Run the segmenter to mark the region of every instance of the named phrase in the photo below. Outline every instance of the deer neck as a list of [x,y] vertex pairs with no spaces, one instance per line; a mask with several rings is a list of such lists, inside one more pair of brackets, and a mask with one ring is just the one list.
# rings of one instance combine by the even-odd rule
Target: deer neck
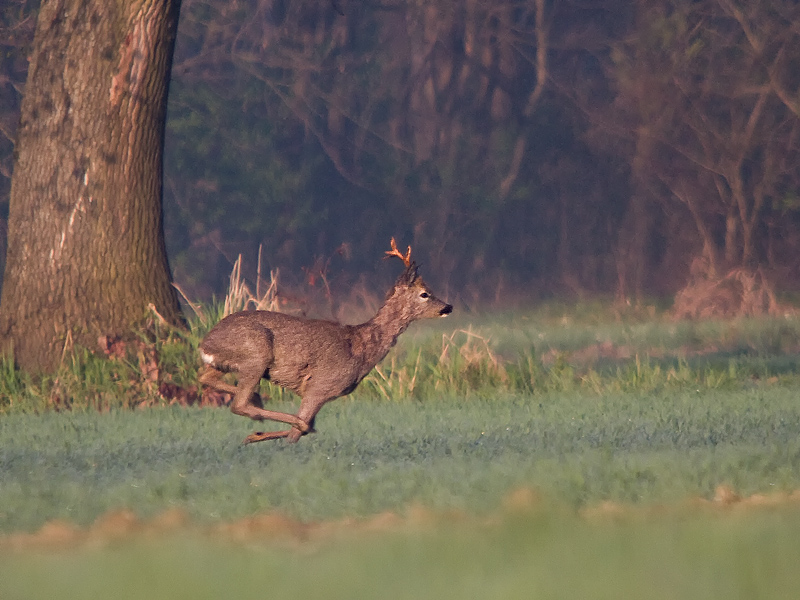
[[370,369],[384,358],[389,351],[395,344],[397,339],[407,328],[412,320],[405,315],[401,307],[392,306],[391,298],[383,305],[372,319],[356,327],[360,343],[360,347],[365,363],[371,363]]

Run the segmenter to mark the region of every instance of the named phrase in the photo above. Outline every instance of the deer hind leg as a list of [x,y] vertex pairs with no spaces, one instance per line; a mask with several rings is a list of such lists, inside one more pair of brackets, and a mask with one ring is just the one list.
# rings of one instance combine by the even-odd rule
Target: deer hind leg
[[[226,373],[211,365],[206,365],[205,370],[200,375],[198,379],[199,383],[206,386],[229,394],[234,397],[238,390],[237,386],[233,385],[221,379]],[[250,403],[260,408],[263,408],[262,398],[255,392],[250,396]]]
[[296,416],[288,413],[268,410],[255,405],[252,401],[255,391],[267,367],[263,362],[254,362],[252,364],[243,366],[239,372],[239,382],[230,408],[234,414],[245,416],[257,421],[270,420],[289,424],[303,432],[312,430],[308,424]]
[[268,432],[257,432],[250,435],[242,442],[245,444],[286,437],[289,443],[295,443],[304,435],[315,432],[313,426],[316,415],[327,400],[328,399],[317,400],[306,397],[302,400],[300,409],[297,416],[300,421],[308,425],[308,430],[303,430],[295,426],[288,430]]
[[207,365],[203,373],[199,376],[198,381],[202,384],[217,390],[235,395],[238,390],[235,386],[224,381],[222,379],[224,372],[210,365]]
[[[233,413],[259,421],[267,419],[290,424],[301,431],[306,432],[310,430],[309,425],[294,415],[286,413],[264,409],[256,392],[260,381],[274,360],[273,347],[273,334],[269,329],[258,326],[241,333],[237,342],[239,351],[235,353],[223,350],[215,350],[211,357],[228,354],[228,358],[225,365],[227,369],[237,373],[238,381],[236,386],[221,381],[224,372],[212,362],[200,378],[200,382],[220,390],[234,394],[230,409]],[[247,352],[241,352],[242,347]]]

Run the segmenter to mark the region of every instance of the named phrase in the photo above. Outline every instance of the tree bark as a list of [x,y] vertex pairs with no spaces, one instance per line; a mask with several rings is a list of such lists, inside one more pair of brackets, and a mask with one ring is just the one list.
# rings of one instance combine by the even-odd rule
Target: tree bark
[[8,251],[0,308],[0,342],[4,351],[11,351],[18,366],[27,371],[53,370],[70,342],[94,349],[101,334],[124,334],[143,321],[151,305],[170,323],[180,323],[181,315],[166,256],[162,222],[162,157],[167,93],[180,0],[44,0],[41,4],[21,112],[8,218]]

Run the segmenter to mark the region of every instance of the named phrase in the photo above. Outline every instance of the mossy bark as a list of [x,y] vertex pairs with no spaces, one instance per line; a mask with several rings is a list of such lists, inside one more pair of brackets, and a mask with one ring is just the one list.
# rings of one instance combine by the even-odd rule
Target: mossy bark
[[56,366],[66,345],[73,343],[96,349],[98,335],[126,333],[143,320],[151,304],[168,322],[180,323],[181,315],[166,256],[162,220],[162,155],[168,86],[180,0],[45,0],[41,4],[21,113],[12,183],[8,225],[8,251],[0,307],[0,341],[6,351],[11,350],[19,367],[29,371],[48,370]]

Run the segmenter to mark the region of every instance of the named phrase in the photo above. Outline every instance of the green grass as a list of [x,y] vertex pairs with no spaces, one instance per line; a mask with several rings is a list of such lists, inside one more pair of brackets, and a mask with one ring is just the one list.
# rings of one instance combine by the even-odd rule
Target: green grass
[[[793,598],[800,585],[800,512],[792,504],[773,509],[716,511],[690,510],[682,502],[691,497],[711,498],[722,483],[745,495],[800,490],[800,322],[793,319],[749,319],[729,322],[675,323],[651,314],[617,317],[601,306],[567,310],[552,305],[535,313],[463,317],[412,326],[389,356],[352,395],[325,406],[316,421],[318,432],[291,446],[280,441],[241,446],[241,439],[262,426],[231,414],[227,409],[168,406],[157,390],[159,380],[187,388],[196,382],[196,345],[208,325],[195,323],[191,332],[151,330],[111,361],[80,350],[68,356],[56,374],[35,378],[16,371],[8,360],[0,361],[0,535],[34,531],[55,518],[87,527],[106,512],[126,507],[145,520],[175,507],[186,511],[197,526],[155,541],[141,538],[100,547],[78,546],[68,552],[0,551],[0,598],[246,598],[287,594],[331,598],[743,598]],[[204,528],[258,514],[278,512],[304,522],[367,517],[389,510],[401,515],[415,503],[440,512],[459,511],[467,517],[369,534],[361,530],[306,542],[255,541],[239,544],[209,537]],[[611,500],[651,515],[601,523],[579,518],[578,511]],[[532,487],[544,498],[544,509],[514,515],[499,509],[509,490]],[[267,385],[274,409],[295,411],[298,400]],[[146,377],[157,355],[158,381]],[[590,349],[615,347],[615,357]],[[673,507],[653,517],[654,504]],[[156,408],[132,410],[143,402]]]
[[442,522],[386,533],[354,533],[297,544],[255,541],[245,546],[191,534],[158,542],[144,541],[56,553],[9,554],[0,561],[0,595],[11,600],[57,598],[103,599],[108,598],[151,600],[286,597],[341,599],[361,598],[406,599],[595,599],[645,598],[655,600],[749,600],[794,598],[800,588],[800,512],[784,509],[739,513],[688,512],[619,522],[587,521],[553,509],[507,516],[498,524],[486,525],[471,521]]
[[[610,315],[574,310],[557,318],[543,309],[544,313],[481,316],[463,315],[447,320],[414,324],[390,354],[364,381],[352,397],[361,400],[380,399],[434,401],[441,397],[515,395],[583,391],[600,395],[627,391],[652,392],[689,389],[737,389],[754,380],[778,379],[783,384],[800,385],[796,356],[800,348],[800,320],[789,318],[742,319],[728,322],[672,322],[661,316],[608,321]],[[56,373],[36,378],[15,370],[9,359],[0,359],[0,414],[83,409],[106,410],[167,403],[159,392],[159,383],[173,384],[185,389],[197,386],[197,345],[213,320],[194,321],[189,332],[162,328],[155,324],[134,343],[128,343],[122,357],[108,359],[81,349],[67,355]],[[282,402],[292,397],[279,388],[265,386],[270,396]]]
[[431,403],[340,400],[325,407],[318,417],[318,432],[293,445],[276,441],[241,447],[243,437],[258,426],[223,409],[167,408],[141,411],[83,412],[7,415],[0,420],[0,531],[34,530],[50,519],[63,518],[84,526],[111,508],[128,507],[144,518],[177,506],[201,521],[227,520],[274,509],[304,520],[368,515],[418,502],[436,509],[458,508],[478,513],[493,510],[510,488],[530,485],[561,506],[578,507],[610,500],[638,503],[680,500],[693,495],[710,496],[717,485],[728,484],[743,494],[800,489],[800,387],[762,385],[748,389],[614,394],[600,397],[578,393],[440,399]]
[[[674,323],[656,315],[615,321],[598,309],[562,313],[552,307],[539,313],[472,317],[416,325],[353,395],[324,407],[318,422],[319,432],[292,446],[276,441],[243,448],[239,442],[258,426],[225,410],[169,407],[145,373],[157,355],[158,379],[186,387],[196,383],[196,345],[208,325],[195,322],[190,333],[151,327],[118,358],[106,359],[80,350],[66,358],[57,374],[36,379],[14,370],[6,359],[0,367],[0,531],[33,530],[51,518],[64,518],[84,526],[106,511],[125,505],[145,517],[178,505],[200,520],[226,519],[276,509],[302,519],[365,515],[419,501],[432,507],[489,511],[512,486],[531,485],[565,506],[577,507],[609,499],[642,503],[710,494],[722,482],[744,493],[798,488],[800,481],[800,376],[794,349],[800,339],[800,324],[792,319],[750,319],[728,322]],[[624,348],[626,358],[593,357],[581,351],[595,343]],[[298,403],[289,393],[267,385],[275,409],[295,411]],[[159,408],[131,411],[143,401]]]
[[568,352],[577,350],[593,344],[606,342],[628,346],[635,352],[644,353],[653,351],[674,352],[713,347],[727,351],[771,354],[797,350],[800,345],[800,320],[796,316],[740,318],[735,320],[675,321],[666,313],[653,311],[618,315],[606,303],[586,303],[579,306],[545,305],[536,310],[525,312],[492,313],[477,315],[454,313],[448,320],[417,328],[418,335],[424,335],[432,327],[446,330],[470,328],[490,337],[501,354],[513,356],[534,346],[542,354],[550,350]]

